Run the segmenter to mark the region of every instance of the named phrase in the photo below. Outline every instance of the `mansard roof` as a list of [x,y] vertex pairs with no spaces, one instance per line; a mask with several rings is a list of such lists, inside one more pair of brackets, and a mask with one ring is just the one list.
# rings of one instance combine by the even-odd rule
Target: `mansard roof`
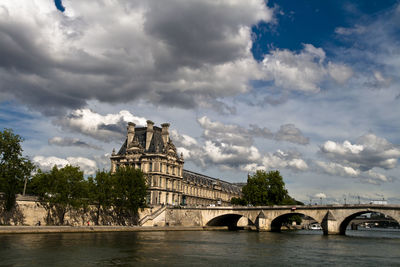
[[231,183],[215,178],[211,177],[201,174],[190,171],[184,169],[183,172],[183,179],[187,181],[192,182],[197,184],[201,184],[209,186],[213,185],[217,185],[221,186],[221,189],[226,192],[240,192],[241,188]]
[[[135,128],[135,133],[134,140],[138,140],[140,147],[142,147],[143,148],[145,153],[158,153],[163,151],[164,147],[164,143],[161,134],[162,130],[160,127],[154,126],[153,129],[153,133],[151,142],[148,150],[145,150],[146,144],[146,137],[147,127],[141,127]],[[118,152],[117,155],[124,155],[126,154],[127,144],[127,138],[126,138],[124,143]]]

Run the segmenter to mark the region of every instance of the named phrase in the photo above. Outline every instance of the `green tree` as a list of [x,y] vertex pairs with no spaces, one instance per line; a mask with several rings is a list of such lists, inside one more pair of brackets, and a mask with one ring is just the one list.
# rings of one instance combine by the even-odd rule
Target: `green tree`
[[118,216],[120,224],[125,224],[125,219],[128,219],[129,223],[131,224],[136,222],[139,208],[143,208],[147,205],[145,199],[147,192],[147,188],[145,176],[141,170],[131,167],[127,167],[119,168],[116,173],[113,174],[114,186],[114,192],[113,205]]
[[244,200],[253,205],[276,205],[287,204],[291,198],[288,194],[282,177],[278,171],[273,171],[267,172],[259,170],[253,175],[248,176],[247,184],[242,188],[243,196]]
[[88,188],[87,183],[84,179],[82,170],[81,172],[79,168],[68,165],[60,169],[58,169],[55,165],[50,172],[43,172],[39,170],[32,180],[32,188],[34,188],[34,192],[38,195],[43,202],[48,203],[49,218],[50,216],[50,211],[53,207],[58,218],[58,224],[64,224],[65,215],[69,209],[78,209],[86,205],[87,205]]
[[231,200],[231,204],[234,205],[239,205],[244,206],[248,204],[246,200],[244,198],[240,198],[232,197]]
[[104,171],[97,171],[95,178],[89,176],[88,180],[89,192],[89,197],[91,201],[96,207],[96,215],[95,224],[98,225],[101,212],[107,210],[111,207],[112,203],[114,182],[113,178],[110,173]]
[[15,206],[16,198],[16,194],[22,192],[23,188],[24,180],[29,178],[34,166],[28,158],[22,156],[22,148],[20,143],[24,140],[18,135],[13,133],[12,129],[4,129],[4,131],[0,131],[0,192],[3,192],[5,198],[4,207],[8,212]]

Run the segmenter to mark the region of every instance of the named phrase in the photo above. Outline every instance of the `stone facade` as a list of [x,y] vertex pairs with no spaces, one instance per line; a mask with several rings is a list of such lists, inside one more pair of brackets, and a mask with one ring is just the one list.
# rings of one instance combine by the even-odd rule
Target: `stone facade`
[[158,127],[151,121],[147,121],[147,127],[138,127],[133,123],[128,123],[126,140],[118,152],[113,151],[111,158],[111,172],[115,172],[119,168],[125,166],[132,166],[140,169],[146,174],[149,187],[147,199],[147,203],[151,205],[208,205],[212,204],[219,205],[228,205],[232,197],[240,197],[242,188],[227,182],[183,169],[184,163],[183,155],[178,155],[176,148],[169,136],[169,124],[165,123]]

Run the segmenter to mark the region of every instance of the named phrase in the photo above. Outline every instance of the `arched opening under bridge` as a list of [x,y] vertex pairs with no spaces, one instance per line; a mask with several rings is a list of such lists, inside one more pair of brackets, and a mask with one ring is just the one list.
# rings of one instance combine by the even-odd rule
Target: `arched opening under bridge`
[[237,230],[244,229],[244,225],[238,226],[238,224],[239,220],[243,219],[247,220],[245,224],[247,223],[246,227],[247,226],[254,226],[254,224],[251,220],[244,216],[240,214],[225,214],[216,217],[210,220],[206,225],[207,226],[227,226],[229,230]]
[[309,218],[310,221],[315,222],[319,224],[321,222],[319,222],[313,218],[305,214],[296,212],[292,212],[284,214],[283,214],[275,218],[271,223],[271,231],[274,232],[281,232],[282,226],[287,226],[287,229],[290,229],[293,221],[302,220],[306,219],[304,218]]
[[[339,227],[339,230],[341,235],[345,235],[346,231],[346,230],[353,220],[362,215],[369,214],[373,214],[368,218],[364,220],[358,220],[359,222],[366,221],[377,223],[382,226],[381,222],[389,222],[387,221],[397,222],[398,226],[400,223],[399,221],[387,215],[386,215],[380,211],[379,212],[370,210],[367,210],[363,211],[357,212],[345,218],[341,223]],[[352,227],[355,231],[360,223],[354,222],[353,221],[353,227]]]

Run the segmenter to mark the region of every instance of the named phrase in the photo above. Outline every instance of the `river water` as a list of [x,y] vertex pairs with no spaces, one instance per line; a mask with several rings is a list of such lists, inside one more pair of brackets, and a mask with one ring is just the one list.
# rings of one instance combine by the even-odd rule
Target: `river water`
[[274,233],[267,232],[227,231],[184,231],[88,233],[26,234],[0,235],[0,266],[113,266],[117,265],[126,266],[190,266],[194,265],[209,266],[263,266],[267,265],[274,266],[319,266],[323,265],[344,266],[400,266],[400,230],[381,230],[347,231],[345,236],[324,236],[321,231],[301,231]]

